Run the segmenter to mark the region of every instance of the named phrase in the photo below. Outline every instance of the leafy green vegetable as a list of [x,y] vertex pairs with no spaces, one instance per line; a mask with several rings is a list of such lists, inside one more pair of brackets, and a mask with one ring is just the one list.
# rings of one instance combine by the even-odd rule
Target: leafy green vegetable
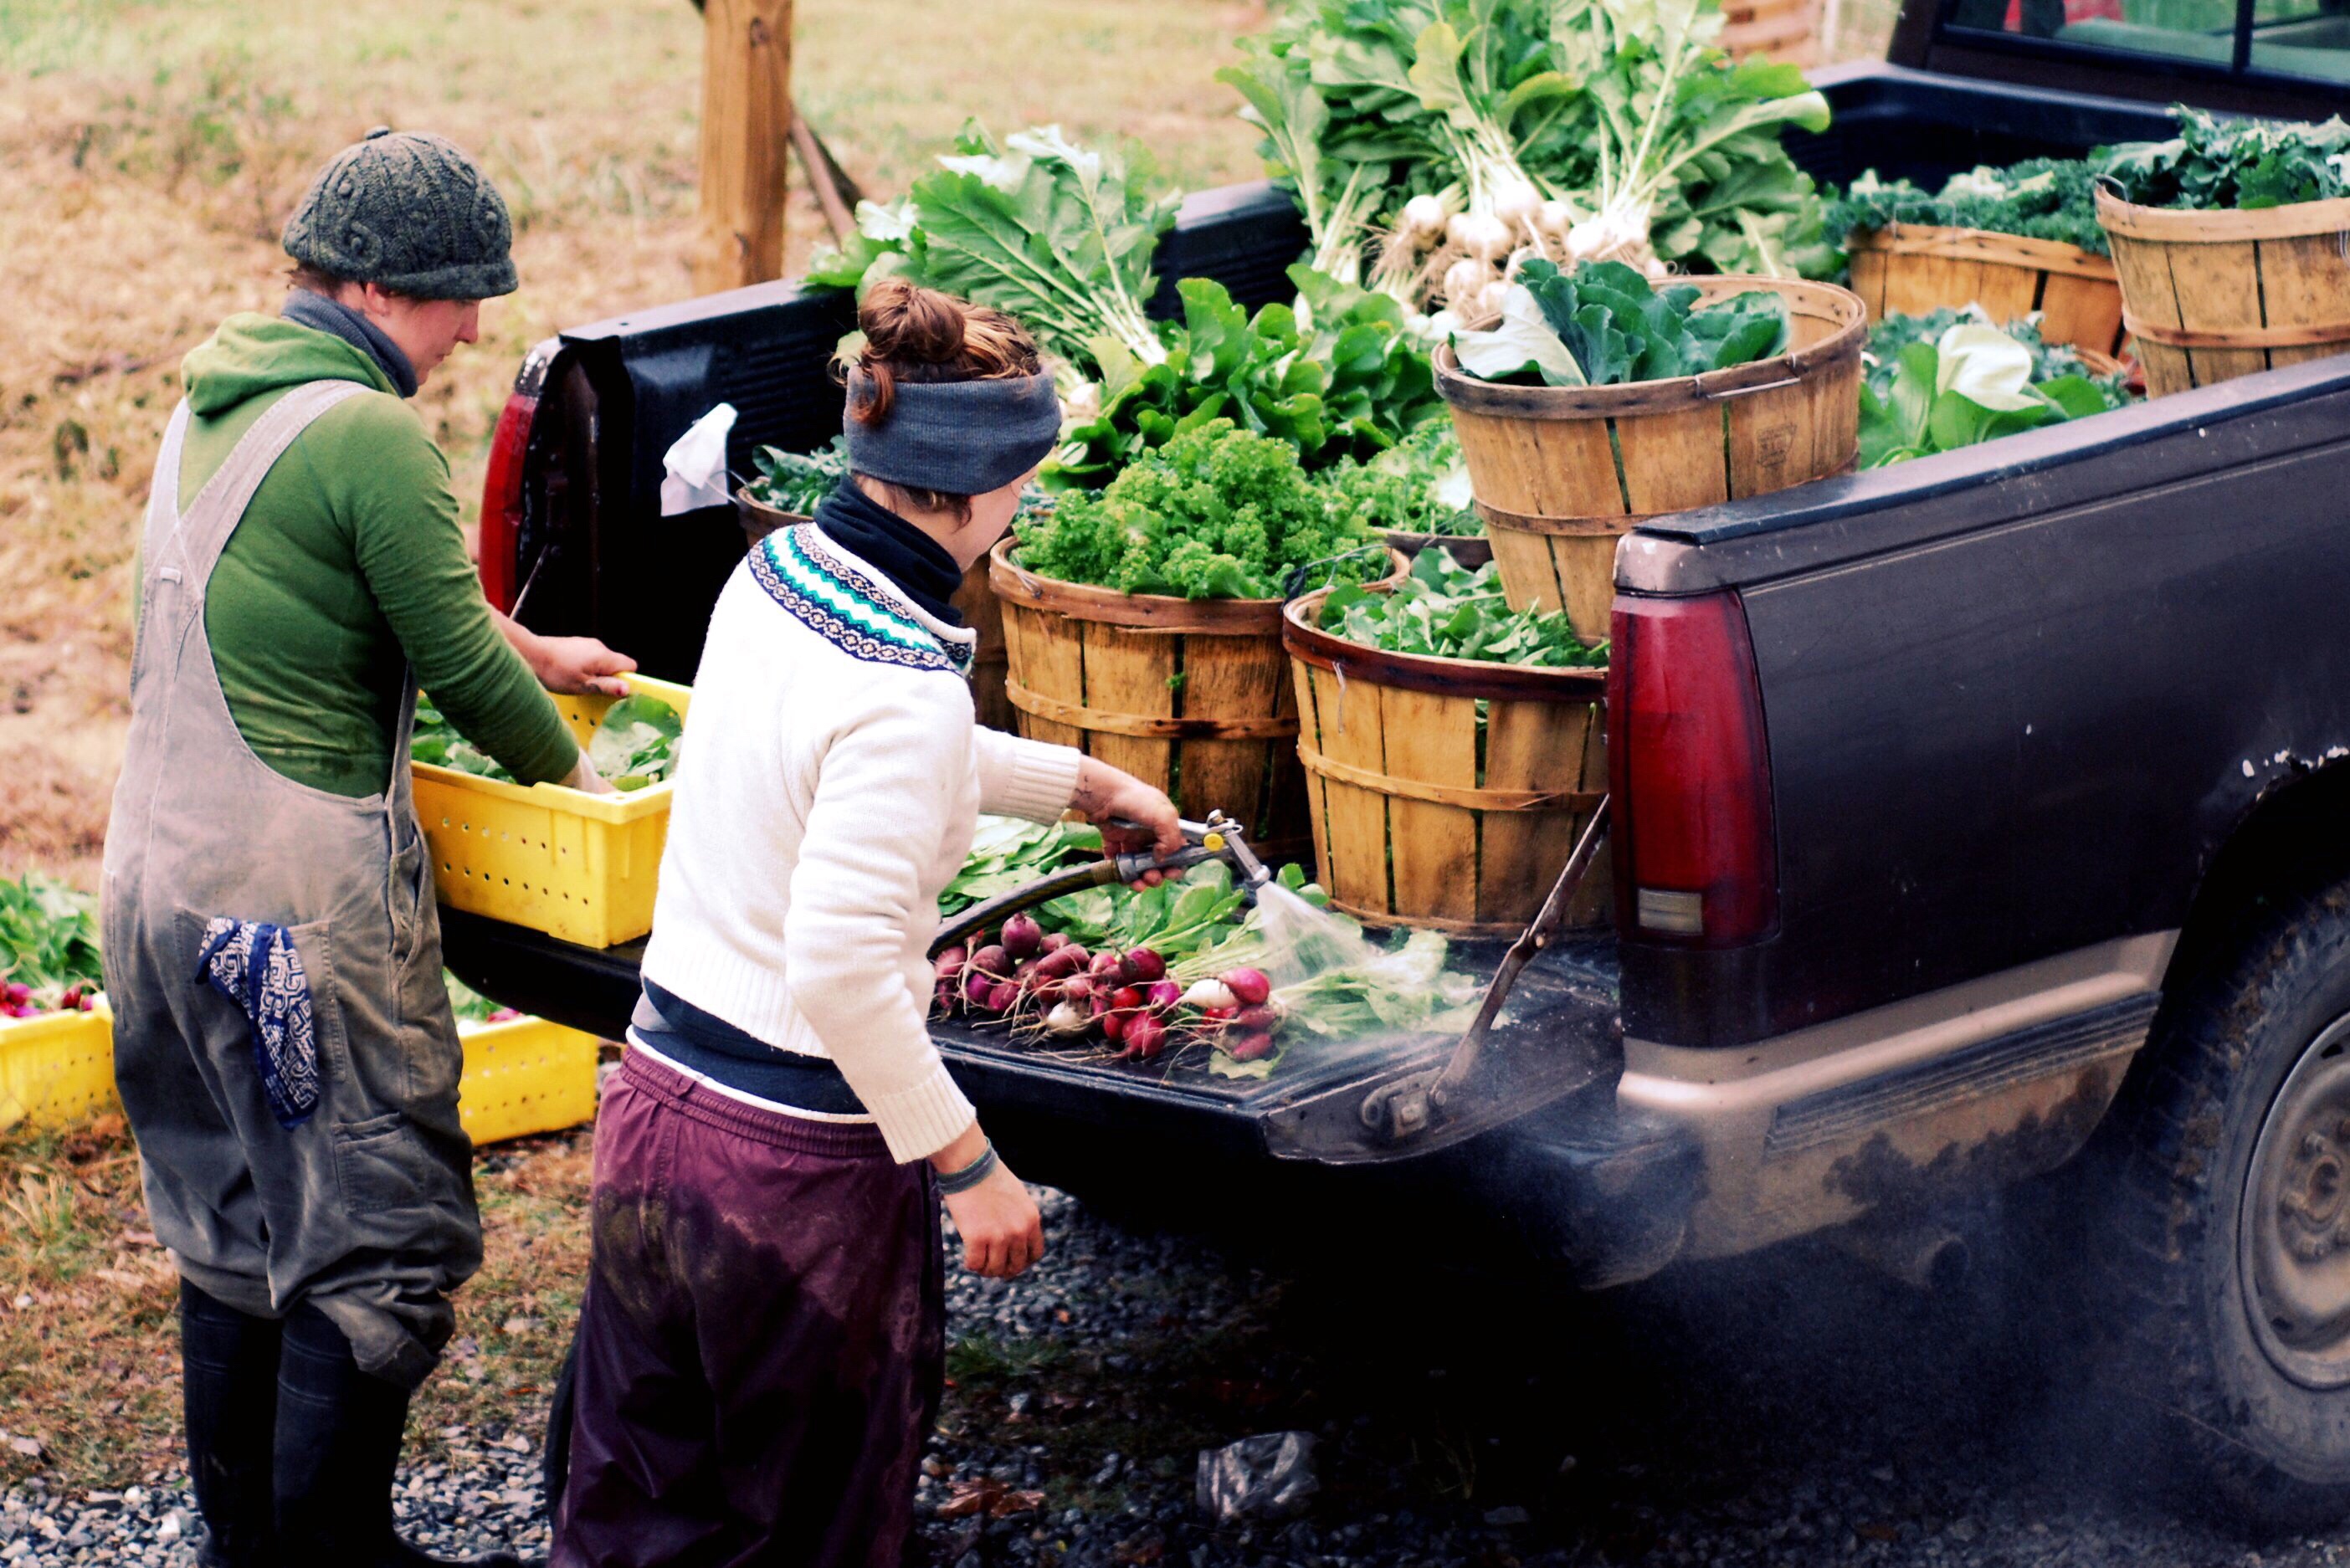
[[[587,754],[599,774],[624,794],[669,778],[674,764],[674,746],[683,724],[674,707],[660,699],[639,693],[617,701],[608,709],[590,737]],[[427,697],[420,694],[411,742],[411,760],[504,783],[516,783],[512,774],[455,730]]]
[[1880,369],[1865,381],[1861,391],[1860,462],[1863,468],[1877,468],[2109,410],[2106,393],[2084,375],[2069,374],[2035,383],[2033,350],[2017,337],[1981,320],[1951,325],[1935,342],[1909,341],[1891,356],[1889,378]]
[[1546,667],[1594,667],[1607,664],[1606,645],[1587,646],[1576,637],[1565,614],[1510,609],[1492,562],[1471,571],[1462,568],[1446,549],[1421,550],[1406,577],[1391,590],[1376,593],[1351,583],[1334,587],[1322,604],[1319,628],[1352,641],[1396,652]]
[[905,242],[905,271],[920,283],[1004,310],[1024,323],[1046,349],[1073,363],[1095,363],[1110,351],[1105,341],[1147,365],[1161,362],[1167,352],[1143,309],[1156,285],[1149,266],[1159,238],[1172,224],[1180,197],[1172,192],[1150,193],[1149,178],[1115,154],[1083,149],[1066,140],[1055,125],[1008,136],[1001,149],[974,120],[958,140],[958,153],[914,182],[910,196],[915,222]]
[[1412,534],[1475,536],[1484,533],[1482,518],[1472,509],[1470,483],[1456,433],[1449,419],[1425,421],[1390,449],[1367,462],[1346,461],[1316,476],[1336,514],[1358,518],[1370,528]]
[[1282,596],[1293,568],[1314,567],[1313,581],[1381,576],[1387,569],[1378,536],[1356,518],[1334,515],[1324,494],[1307,481],[1294,447],[1218,418],[1183,431],[1125,470],[1101,493],[1074,492],[1061,497],[1049,515],[1022,532],[1021,564],[1045,576],[1139,593],[1191,597],[1270,598]]
[[29,989],[31,1002],[16,1004],[54,1010],[68,988],[95,989],[102,983],[96,898],[41,873],[29,873],[14,881],[0,880],[0,981]]
[[866,282],[898,269],[903,263],[918,220],[910,198],[891,202],[860,201],[856,211],[857,231],[844,245],[824,245],[812,254],[803,285],[817,288],[858,289]]
[[[1866,383],[1882,397],[1888,396],[1898,371],[1900,350],[1913,343],[1937,343],[1952,327],[1970,322],[1990,324],[1990,317],[1978,306],[1962,309],[1945,307],[1920,315],[1892,314],[1872,326],[1864,359]],[[2081,377],[2095,387],[2110,410],[2126,406],[2135,400],[2127,388],[2128,373],[2121,370],[2102,374],[2094,371],[2071,345],[2047,343],[2042,336],[2038,317],[2033,315],[2001,325],[1999,329],[2023,346],[2032,354],[2031,383],[2043,384],[2069,377]]]
[[1723,19],[1714,0],[1558,0],[1551,22],[1560,71],[1584,89],[1565,140],[1585,161],[1575,179],[1553,179],[1590,214],[1569,249],[1575,258],[1656,260],[1669,266],[1703,263],[1719,272],[1820,275],[1833,268],[1833,253],[1818,239],[1819,206],[1813,182],[1786,154],[1779,137],[1788,124],[1820,132],[1830,121],[1829,105],[1794,66],[1755,60],[1731,63],[1715,45]]
[[983,816],[962,867],[942,891],[938,904],[942,916],[951,917],[968,908],[1020,888],[1070,863],[1074,858],[1097,854],[1103,845],[1099,830],[1087,825],[1070,823],[1038,824],[1014,818]]
[[2350,194],[2350,126],[2337,116],[2319,124],[2221,119],[2205,111],[2177,105],[2181,134],[2169,141],[2123,145],[2095,155],[2121,198],[2137,205],[2199,210],[2261,209]]
[[760,446],[753,457],[760,474],[744,487],[751,499],[784,512],[808,516],[837,486],[847,474],[846,437],[835,437],[829,446],[816,452],[792,453],[773,446]]
[[1489,380],[1523,380],[1532,376],[1548,386],[1607,385],[1690,376],[1768,358],[1783,350],[1790,334],[1784,299],[1769,291],[1752,291],[1701,307],[1697,287],[1679,284],[1657,292],[1641,273],[1618,262],[1592,262],[1565,274],[1544,260],[1526,261],[1509,294],[1501,327],[1489,331],[1456,331],[1451,340],[1464,372]]
[[668,778],[674,764],[674,745],[681,734],[682,721],[673,707],[660,699],[639,693],[615,701],[599,721],[587,750],[591,765],[617,789],[627,793]]
[[1166,358],[1157,365],[1104,351],[1105,393],[1099,412],[1073,425],[1043,478],[1055,488],[1099,488],[1139,457],[1184,431],[1219,418],[1292,443],[1309,470],[1350,457],[1371,457],[1392,443],[1398,433],[1442,414],[1428,355],[1409,336],[1400,306],[1386,296],[1347,286],[1300,266],[1290,269],[1302,307],[1268,304],[1252,319],[1218,282],[1194,278],[1177,285],[1185,317],[1165,330]]
[[1950,177],[1934,195],[1906,181],[1884,181],[1872,170],[1860,176],[1826,209],[1823,226],[1826,241],[1841,249],[1854,233],[1877,230],[1893,223],[1968,228],[2072,244],[2096,254],[2109,254],[2109,245],[2095,210],[2095,169],[2087,161],[2033,159],[2002,169],[1981,167]]

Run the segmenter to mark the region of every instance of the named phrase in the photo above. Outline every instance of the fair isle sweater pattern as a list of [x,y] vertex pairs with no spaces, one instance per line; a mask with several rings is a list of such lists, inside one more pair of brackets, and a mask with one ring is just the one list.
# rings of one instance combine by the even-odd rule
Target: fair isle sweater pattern
[[783,526],[769,535],[749,556],[754,576],[770,597],[804,624],[850,656],[863,661],[938,670],[967,678],[975,650],[969,645],[943,640],[907,613],[895,594],[847,562],[823,540],[815,524]]

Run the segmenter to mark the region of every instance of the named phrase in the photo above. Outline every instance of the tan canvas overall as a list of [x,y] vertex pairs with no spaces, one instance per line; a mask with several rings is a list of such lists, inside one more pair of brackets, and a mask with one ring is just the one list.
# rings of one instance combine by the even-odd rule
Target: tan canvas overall
[[[141,611],[131,671],[132,726],[106,840],[103,898],[104,975],[115,1014],[116,1077],[140,1150],[153,1230],[190,1282],[246,1314],[277,1317],[307,1299],[345,1333],[363,1370],[411,1387],[431,1369],[453,1324],[448,1293],[478,1268],[481,1238],[456,1097],[463,1056],[442,975],[438,919],[410,788],[409,738],[415,694],[402,701],[390,776],[381,793],[348,799],[282,776],[245,745],[221,691],[204,626],[205,591],[213,566],[264,476],[310,421],[363,387],[323,380],[294,389],[268,409],[182,513],[177,485],[189,409],[175,411],[156,471],[144,535]],[[215,916],[286,926],[311,990],[320,1104],[307,1122],[282,1128],[266,1101],[245,1013],[196,976],[205,924]]]

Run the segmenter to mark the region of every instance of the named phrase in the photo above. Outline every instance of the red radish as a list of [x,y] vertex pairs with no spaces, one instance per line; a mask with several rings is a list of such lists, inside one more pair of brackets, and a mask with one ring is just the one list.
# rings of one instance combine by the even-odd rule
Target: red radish
[[934,985],[934,1010],[940,1013],[948,1014],[952,1012],[962,994],[958,982],[941,980]]
[[1232,1020],[1235,1013],[1235,1009],[1224,1006],[1205,1007],[1200,1014],[1203,1023],[1221,1025]]
[[1110,1006],[1118,1012],[1137,1012],[1146,1004],[1145,993],[1132,985],[1118,987],[1110,995]]
[[77,984],[67,988],[63,992],[58,1005],[60,1011],[79,1011],[82,995],[81,987]]
[[944,981],[958,978],[969,958],[968,950],[962,945],[951,947],[940,953],[934,961],[934,974]]
[[1001,942],[1006,952],[1016,960],[1027,958],[1039,950],[1044,934],[1038,922],[1029,914],[1024,912],[1014,915],[1005,921],[1001,933]]
[[1041,980],[1057,980],[1078,974],[1085,967],[1085,955],[1082,950],[1065,947],[1044,954],[1034,961],[1034,973]]
[[1007,977],[1011,973],[1012,964],[1006,950],[999,945],[988,945],[979,949],[970,957],[969,965],[978,971],[998,978]]
[[1125,979],[1131,985],[1148,984],[1165,976],[1165,963],[1161,957],[1154,951],[1146,948],[1137,948],[1124,954],[1122,971]]
[[1150,983],[1147,992],[1147,1004],[1153,1012],[1162,1013],[1171,1011],[1180,1001],[1183,990],[1177,982],[1163,979]]
[[1234,1060],[1243,1062],[1260,1059],[1269,1054],[1273,1047],[1273,1037],[1267,1033],[1245,1033],[1230,1044],[1229,1053]]
[[962,981],[963,994],[972,1003],[985,1006],[997,981],[975,963],[967,969]]
[[5,1004],[12,1007],[22,1006],[29,1002],[31,995],[29,985],[19,981],[6,982],[4,992],[0,992],[0,1000],[5,1000]]
[[1071,944],[1071,939],[1065,933],[1057,932],[1045,934],[1041,940],[1040,950],[1048,954]]
[[1123,959],[1119,954],[1105,951],[1094,955],[1089,961],[1088,968],[1090,972],[1096,976],[1111,978],[1113,983],[1117,983],[1123,979]]
[[[93,994],[85,992],[80,999],[79,1005],[81,1011],[88,1012],[94,1011],[96,999]],[[502,1015],[494,1014],[492,1022],[500,1022],[506,1018],[518,1018],[522,1016],[519,1012],[514,1010],[501,1010]]]
[[1106,1036],[1114,1043],[1122,1040],[1130,1021],[1140,1015],[1125,1013],[1115,1011],[1109,1011],[1098,1015],[1098,1021]]
[[1261,971],[1252,968],[1240,968],[1227,972],[1220,978],[1242,1004],[1253,1007],[1263,1004],[1269,998],[1272,987],[1269,978]]
[[1000,1013],[1007,1013],[1014,1009],[1020,998],[1020,988],[1009,980],[996,982],[989,993],[987,1004],[991,1011]]
[[1147,1013],[1136,1016],[1125,1027],[1124,1041],[1130,1054],[1140,1059],[1149,1060],[1164,1049],[1167,1043],[1167,1029],[1159,1020]]
[[1281,1018],[1277,1011],[1268,1006],[1253,1006],[1238,1011],[1232,1021],[1233,1028],[1245,1033],[1270,1033],[1280,1025]]
[[1093,1017],[1097,1020],[1103,1019],[1111,1012],[1109,998],[1097,988],[1090,993],[1087,1003]]
[[1070,1001],[1079,1002],[1090,1002],[1097,993],[1094,981],[1084,974],[1072,975],[1061,983],[1062,996]]

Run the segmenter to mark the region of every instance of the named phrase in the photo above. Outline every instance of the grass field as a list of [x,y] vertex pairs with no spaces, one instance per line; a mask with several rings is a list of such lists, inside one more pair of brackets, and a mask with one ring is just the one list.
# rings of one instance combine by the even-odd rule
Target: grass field
[[[561,327],[688,293],[701,24],[686,0],[358,0],[328,11],[291,0],[0,0],[0,876],[40,867],[91,886],[123,734],[135,535],[182,355],[234,310],[273,310],[283,290],[279,227],[317,162],[377,123],[443,131],[475,151],[514,209],[522,291],[484,311],[484,341],[452,359],[416,400],[470,516],[505,385],[528,345]],[[868,192],[893,192],[974,113],[999,129],[1055,119],[1083,140],[1125,135],[1149,143],[1170,179],[1193,188],[1254,176],[1253,137],[1211,75],[1265,13],[1242,0],[800,0],[795,87],[806,112]],[[79,1483],[130,1480],[169,1459],[178,1428],[170,1267],[143,1229],[133,1154],[119,1125],[68,1137],[0,1137],[0,1423],[40,1437],[38,1457],[0,1444],[0,1478],[45,1468]],[[418,1412],[417,1430],[526,1412],[546,1374],[585,1258],[577,1215],[587,1168],[578,1142],[556,1138],[485,1160],[482,1182],[490,1262],[463,1299],[460,1352]],[[1876,53],[1890,24],[1884,0],[1848,12],[1842,52]],[[795,268],[821,234],[812,201],[794,192],[789,263]]]

